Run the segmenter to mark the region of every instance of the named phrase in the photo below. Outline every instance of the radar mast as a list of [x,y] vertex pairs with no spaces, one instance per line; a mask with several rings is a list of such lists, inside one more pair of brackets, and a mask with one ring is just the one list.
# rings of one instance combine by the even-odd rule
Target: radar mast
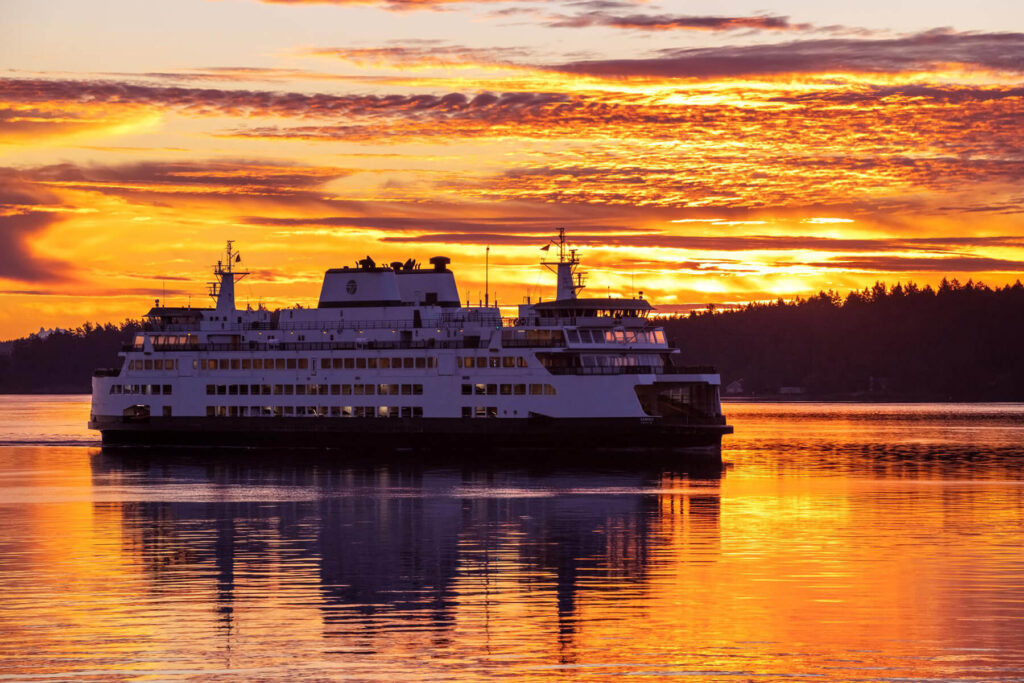
[[559,251],[559,257],[557,262],[544,261],[540,263],[557,276],[556,300],[571,300],[577,298],[577,292],[585,287],[584,282],[585,272],[579,271],[580,261],[578,250],[569,248],[565,236],[565,230],[562,226],[558,231],[558,240],[552,243],[557,244]]
[[242,279],[250,272],[234,270],[233,265],[241,261],[240,253],[233,251],[233,240],[227,240],[226,253],[226,260],[217,262],[213,272],[217,280],[208,283],[210,295],[216,302],[216,310],[221,313],[235,311],[234,283]]

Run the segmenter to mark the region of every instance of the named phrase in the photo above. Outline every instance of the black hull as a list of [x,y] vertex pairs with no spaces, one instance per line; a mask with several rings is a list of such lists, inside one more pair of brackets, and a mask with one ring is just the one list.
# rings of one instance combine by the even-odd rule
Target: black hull
[[372,451],[427,451],[448,453],[510,451],[581,452],[589,451],[614,452],[700,450],[720,457],[721,436],[732,432],[732,426],[720,424],[687,424],[647,418],[565,419],[532,418],[525,420],[401,418],[227,418],[152,417],[139,420],[100,417],[90,423],[90,428],[101,430],[103,446],[168,446],[294,449],[312,448],[354,453]]

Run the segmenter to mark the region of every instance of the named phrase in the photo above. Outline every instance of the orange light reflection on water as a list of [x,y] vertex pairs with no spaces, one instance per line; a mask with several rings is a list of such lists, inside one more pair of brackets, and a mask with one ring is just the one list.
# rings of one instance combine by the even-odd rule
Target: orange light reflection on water
[[362,470],[331,463],[153,458],[145,454],[111,455],[88,448],[0,446],[0,512],[6,532],[0,543],[0,621],[7,636],[0,645],[10,675],[54,673],[73,678],[138,676],[164,679],[190,675],[236,678],[470,678],[507,674],[520,679],[585,678],[642,673],[713,678],[819,676],[829,679],[912,677],[1005,679],[1024,664],[1018,633],[1024,621],[1024,566],[1019,551],[1024,525],[1024,486],[1017,451],[1024,413],[1020,406],[892,406],[731,404],[725,407],[738,432],[726,441],[728,468],[718,477],[703,472],[429,469],[392,465]]

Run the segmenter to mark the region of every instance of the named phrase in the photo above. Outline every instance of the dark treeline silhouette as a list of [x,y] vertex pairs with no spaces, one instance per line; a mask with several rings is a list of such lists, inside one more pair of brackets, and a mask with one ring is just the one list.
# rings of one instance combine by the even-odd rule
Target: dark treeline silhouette
[[[670,341],[682,349],[683,363],[715,364],[722,373],[723,387],[742,379],[742,395],[776,395],[782,387],[799,388],[802,397],[928,400],[1024,400],[1024,285],[1016,284],[995,289],[971,282],[961,284],[954,280],[935,289],[912,284],[887,287],[882,284],[843,297],[831,291],[806,299],[749,304],[742,309],[706,312],[662,320]],[[93,368],[118,366],[117,353],[141,326],[135,320],[116,325],[85,325],[73,331],[58,331],[45,336],[34,335],[5,344],[7,353],[0,353],[0,393],[89,393]]]
[[751,304],[741,309],[722,312],[711,311],[665,320],[667,336],[681,348],[685,362],[714,363],[722,372],[723,388],[740,379],[743,394],[776,394],[784,386],[805,396],[924,400],[1024,400],[1024,314],[1024,286],[1019,283],[995,289],[979,284],[944,280],[938,289],[898,284],[890,288],[881,283],[844,297],[830,291],[805,299]]
[[128,343],[141,327],[138,321],[129,320],[118,325],[108,324],[104,325],[87,323],[74,330],[58,330],[46,335],[34,335],[5,343],[6,349],[0,356],[0,393],[91,393],[91,376],[94,369],[100,367],[118,367],[121,361],[117,356],[123,344]]

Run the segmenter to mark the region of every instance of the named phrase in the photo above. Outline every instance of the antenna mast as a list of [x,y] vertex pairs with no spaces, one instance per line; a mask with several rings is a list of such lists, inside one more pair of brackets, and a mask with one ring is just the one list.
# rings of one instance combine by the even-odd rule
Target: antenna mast
[[214,269],[215,281],[209,283],[210,295],[216,302],[217,310],[223,312],[235,310],[234,287],[236,280],[240,280],[250,273],[243,271],[233,271],[233,263],[240,260],[240,255],[232,249],[234,240],[227,240],[226,255],[226,266],[224,261],[218,261]]
[[490,246],[488,245],[485,251],[485,295],[484,299],[485,303],[485,307],[489,307],[489,256]]
[[571,299],[577,299],[577,291],[584,289],[584,272],[578,271],[580,260],[577,249],[568,249],[564,227],[559,227],[558,232],[558,240],[559,258],[557,262],[542,262],[542,264],[557,276],[556,300]]

